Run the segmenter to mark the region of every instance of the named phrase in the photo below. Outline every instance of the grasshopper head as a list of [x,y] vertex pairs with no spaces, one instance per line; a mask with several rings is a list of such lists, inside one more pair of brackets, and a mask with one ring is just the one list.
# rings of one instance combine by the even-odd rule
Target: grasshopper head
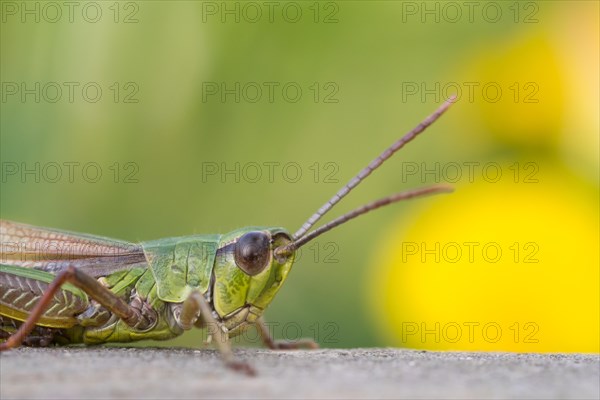
[[292,242],[291,236],[286,230],[279,228],[247,227],[231,232],[223,236],[216,257],[214,267],[213,303],[214,309],[230,330],[246,322],[254,322],[270,303],[289,273],[294,260],[294,253],[283,256],[275,256],[275,249],[287,245]]

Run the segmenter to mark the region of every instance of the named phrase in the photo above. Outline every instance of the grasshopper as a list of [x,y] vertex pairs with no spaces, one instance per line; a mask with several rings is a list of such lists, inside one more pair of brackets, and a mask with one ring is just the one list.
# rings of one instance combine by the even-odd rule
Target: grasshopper
[[163,239],[135,244],[103,237],[32,226],[4,220],[0,220],[0,352],[22,345],[39,346],[74,344],[95,344],[144,340],[167,340],[195,327],[210,328],[208,339],[213,339],[227,365],[248,374],[255,373],[252,367],[235,359],[228,339],[255,323],[265,345],[272,349],[317,348],[317,344],[310,340],[290,342],[273,340],[261,315],[271,302],[290,272],[296,251],[306,243],[341,224],[377,208],[406,199],[452,191],[448,186],[438,185],[398,193],[362,206],[312,231],[313,225],[354,188],[396,152],[439,118],[455,100],[451,98],[417,126],[389,147],[356,175],[300,227],[293,235],[281,227],[246,227],[224,234],[197,235]]

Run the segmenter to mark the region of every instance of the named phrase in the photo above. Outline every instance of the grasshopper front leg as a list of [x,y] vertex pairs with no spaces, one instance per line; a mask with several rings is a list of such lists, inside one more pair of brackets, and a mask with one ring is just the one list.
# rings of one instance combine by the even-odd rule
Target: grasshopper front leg
[[248,375],[253,376],[257,373],[250,365],[244,362],[236,360],[229,341],[229,335],[226,330],[222,329],[222,325],[216,320],[212,314],[210,306],[202,294],[197,291],[193,291],[183,303],[182,310],[179,319],[180,326],[185,330],[191,329],[199,319],[210,329],[210,333],[214,335],[216,344],[221,354],[226,365],[232,369],[246,373]]
[[293,342],[282,340],[274,340],[268,329],[264,320],[261,316],[255,323],[260,334],[263,342],[269,349],[276,350],[284,350],[307,349],[318,349],[319,347],[318,343],[311,339],[301,339]]
[[26,338],[32,331],[53,300],[53,298],[65,283],[70,283],[84,291],[86,294],[124,321],[127,325],[141,329],[145,329],[155,321],[147,320],[145,316],[137,309],[132,307],[123,300],[101,284],[97,280],[72,266],[59,273],[56,277],[49,285],[36,305],[31,311],[26,321],[21,325],[17,331],[4,342],[0,344],[0,351],[4,351],[21,345]]

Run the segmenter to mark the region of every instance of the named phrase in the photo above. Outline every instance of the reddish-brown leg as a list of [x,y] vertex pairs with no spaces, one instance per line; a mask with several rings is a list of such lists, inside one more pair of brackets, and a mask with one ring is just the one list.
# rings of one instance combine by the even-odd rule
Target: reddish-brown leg
[[278,340],[274,340],[269,331],[262,317],[260,317],[255,323],[261,336],[263,342],[269,349],[276,350],[284,350],[307,349],[318,349],[319,347],[318,343],[311,339],[302,339],[295,341],[291,342]]
[[124,301],[98,282],[96,279],[73,267],[69,267],[68,269],[58,274],[55,279],[51,282],[42,297],[33,309],[25,322],[21,325],[17,331],[4,342],[0,344],[0,351],[4,351],[19,346],[34,328],[36,324],[48,307],[57,291],[66,283],[70,283],[79,288],[92,298],[97,301],[108,310],[116,315],[130,326],[136,326],[144,319],[139,311],[131,307]]

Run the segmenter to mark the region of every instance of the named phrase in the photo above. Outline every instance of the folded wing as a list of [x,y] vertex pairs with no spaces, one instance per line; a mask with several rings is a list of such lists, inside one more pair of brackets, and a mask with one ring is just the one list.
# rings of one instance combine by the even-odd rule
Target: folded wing
[[139,245],[103,237],[64,231],[56,229],[38,227],[0,219],[0,264],[16,266],[57,273],[71,266],[84,269],[87,273],[95,277],[108,275],[113,272],[127,269],[146,264],[146,260],[142,247]]

